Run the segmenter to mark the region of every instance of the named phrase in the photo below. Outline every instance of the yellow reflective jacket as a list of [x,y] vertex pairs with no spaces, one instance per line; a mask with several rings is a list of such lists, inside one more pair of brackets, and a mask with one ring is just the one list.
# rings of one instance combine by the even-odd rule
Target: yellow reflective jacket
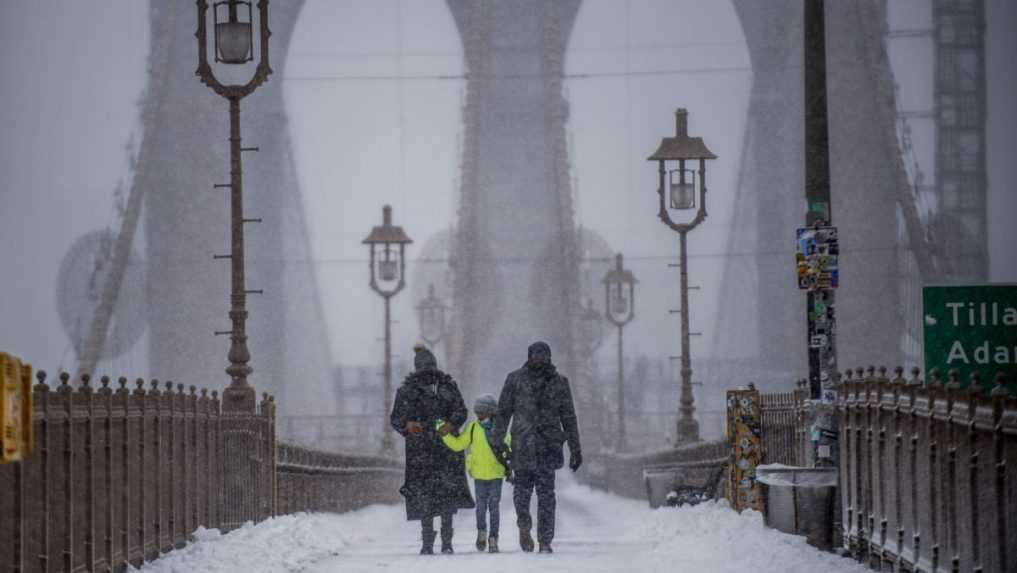
[[[466,459],[466,467],[469,475],[475,479],[482,480],[501,479],[505,477],[505,469],[497,460],[489,443],[484,429],[477,420],[471,420],[457,437],[450,433],[442,437],[444,444],[453,451],[460,452],[469,448]],[[511,436],[506,433],[505,444],[511,445]]]

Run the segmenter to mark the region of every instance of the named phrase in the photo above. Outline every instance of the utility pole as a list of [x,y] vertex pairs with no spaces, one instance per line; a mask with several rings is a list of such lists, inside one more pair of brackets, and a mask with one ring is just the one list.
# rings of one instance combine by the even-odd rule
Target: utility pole
[[[807,204],[805,227],[797,229],[796,260],[799,288],[806,290],[807,333],[806,338],[809,360],[809,395],[812,400],[808,415],[812,441],[811,454],[805,463],[813,466],[830,465],[837,466],[839,462],[839,429],[833,405],[837,398],[836,386],[838,382],[836,346],[835,294],[839,279],[838,260],[840,254],[837,229],[832,225],[831,193],[829,163],[827,87],[824,0],[806,0],[804,4],[804,72],[805,138],[805,196]],[[839,510],[834,510],[832,518],[839,531]]]
[[[833,227],[830,182],[824,0],[806,0],[804,6],[805,195],[807,208],[805,227],[813,230],[811,243],[803,248],[803,232],[799,229],[799,269],[804,258],[822,265],[817,271],[821,273],[830,271],[827,261],[833,261],[833,272],[836,273],[836,259],[839,255],[836,231]],[[810,396],[815,400],[823,397],[823,390],[833,384],[836,372],[835,299],[836,276],[814,276],[815,281],[809,281],[803,286],[800,273],[799,287],[807,288],[807,303],[809,375]]]

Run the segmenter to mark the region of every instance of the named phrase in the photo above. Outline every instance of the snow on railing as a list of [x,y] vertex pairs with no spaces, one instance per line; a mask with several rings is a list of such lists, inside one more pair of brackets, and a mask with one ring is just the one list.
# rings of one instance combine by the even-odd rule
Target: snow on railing
[[840,443],[840,489],[845,544],[857,558],[878,568],[907,566],[908,570],[1017,571],[1017,497],[1013,493],[1017,485],[1017,399],[1008,394],[1005,376],[998,375],[990,392],[975,374],[965,390],[954,370],[945,385],[933,369],[926,384],[914,368],[912,377],[905,380],[899,367],[893,380],[886,377],[884,368],[878,377],[871,368],[848,371],[839,389]]
[[375,503],[394,503],[399,501],[399,490],[403,475],[403,465],[399,460],[380,455],[353,454],[321,451],[285,443],[280,443],[277,449],[276,473],[277,485],[276,508],[282,514],[303,511],[327,511],[338,512],[347,511]]
[[276,442],[275,400],[266,394],[252,412],[223,412],[218,393],[167,382],[136,380],[132,389],[124,377],[113,383],[105,375],[97,388],[87,374],[73,387],[70,374],[62,373],[55,388],[47,384],[47,373],[40,371],[32,393],[34,448],[22,461],[0,465],[0,571],[123,571],[185,545],[198,527],[229,530],[283,513],[298,511],[345,511],[373,503],[398,501],[402,463],[389,457],[315,451]]

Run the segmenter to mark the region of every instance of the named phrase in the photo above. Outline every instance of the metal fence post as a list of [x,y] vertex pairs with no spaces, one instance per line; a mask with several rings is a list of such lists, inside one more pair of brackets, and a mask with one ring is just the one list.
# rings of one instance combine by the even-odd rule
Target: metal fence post
[[131,548],[130,539],[131,541],[130,531],[132,524],[130,517],[132,505],[131,500],[132,475],[131,468],[133,460],[131,456],[131,430],[130,426],[131,416],[131,407],[130,392],[127,387],[127,378],[121,376],[118,380],[118,388],[115,393],[123,412],[121,452],[120,460],[121,470],[120,494],[121,506],[117,523],[121,547],[121,559],[111,563],[114,567],[126,569],[130,562]]
[[904,424],[904,420],[902,403],[904,399],[905,381],[903,377],[903,368],[899,366],[895,368],[895,377],[890,381],[891,386],[892,398],[889,405],[891,418],[891,437],[893,441],[892,454],[892,474],[888,475],[892,500],[892,515],[890,527],[890,532],[893,536],[893,569],[898,570],[902,560],[901,556],[904,550],[903,541],[904,533],[902,511],[903,507],[901,485],[901,467],[903,460],[903,435],[902,428]]
[[1006,395],[1006,378],[998,374],[993,394],[995,416],[998,421],[994,432],[996,477],[995,484],[995,491],[1001,507],[998,524],[998,539],[997,543],[1002,570],[1017,570],[1017,549],[1014,540],[1017,536],[1017,495],[1012,494],[1017,485],[1017,400]]
[[112,483],[114,470],[113,457],[114,446],[112,389],[109,388],[110,378],[104,375],[101,379],[102,385],[98,392],[104,409],[103,424],[104,445],[103,449],[104,473],[102,487],[105,508],[102,512],[103,526],[103,554],[102,559],[104,567],[108,571],[112,570],[114,558],[113,553],[114,547],[113,520],[114,512],[113,487]]
[[[198,497],[197,490],[197,475],[199,470],[198,447],[198,422],[196,386],[190,385],[186,400],[186,406],[187,417],[185,423],[185,442],[184,446],[185,482],[184,510],[185,536],[195,530],[199,524],[197,506]],[[188,479],[186,469],[190,469],[190,476]]]
[[96,467],[95,450],[94,397],[88,374],[82,374],[81,379],[82,383],[78,391],[84,407],[85,445],[86,480],[84,509],[85,513],[84,542],[84,554],[86,569],[91,572],[95,569],[96,544],[95,533],[95,471]]
[[224,478],[225,458],[224,451],[225,441],[223,435],[223,415],[221,405],[217,391],[212,391],[212,398],[213,412],[215,416],[214,425],[214,432],[215,442],[213,450],[215,454],[214,470],[209,474],[212,479],[212,488],[214,501],[215,515],[214,522],[218,528],[222,528],[226,522],[225,491]]
[[41,414],[41,420],[39,426],[40,433],[36,434],[40,439],[42,447],[40,453],[42,457],[41,464],[41,482],[35,490],[40,493],[42,499],[41,542],[38,554],[38,560],[39,569],[43,571],[49,571],[51,548],[51,526],[50,522],[51,494],[52,489],[51,484],[53,451],[52,440],[52,423],[51,400],[52,394],[49,387],[46,383],[47,376],[45,371],[40,370],[37,374],[37,383],[33,390],[36,395],[34,402],[36,409],[36,415]]
[[76,470],[73,443],[73,419],[72,402],[73,392],[69,382],[70,375],[65,372],[61,374],[61,385],[58,391],[63,402],[64,420],[64,515],[63,558],[64,571],[68,572],[73,571],[74,545],[74,521],[73,476]]
[[154,417],[149,415],[152,411],[151,400],[144,386],[144,380],[139,377],[136,381],[137,387],[133,394],[140,406],[138,450],[139,487],[138,540],[140,550],[137,565],[148,559],[149,553],[148,549],[149,539],[153,532],[151,526],[154,507],[150,502],[155,490],[149,477],[154,464],[147,463],[155,443],[154,432],[149,430],[149,418],[152,417],[152,426],[154,431]]

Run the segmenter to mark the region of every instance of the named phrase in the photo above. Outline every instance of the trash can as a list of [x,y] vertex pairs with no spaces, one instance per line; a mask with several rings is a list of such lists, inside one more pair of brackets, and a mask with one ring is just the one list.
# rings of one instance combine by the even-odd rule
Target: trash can
[[756,479],[762,486],[764,523],[768,526],[789,533],[806,536],[808,543],[820,549],[829,551],[833,550],[834,513],[838,480],[837,468],[808,468],[777,465],[761,465],[756,468]]

